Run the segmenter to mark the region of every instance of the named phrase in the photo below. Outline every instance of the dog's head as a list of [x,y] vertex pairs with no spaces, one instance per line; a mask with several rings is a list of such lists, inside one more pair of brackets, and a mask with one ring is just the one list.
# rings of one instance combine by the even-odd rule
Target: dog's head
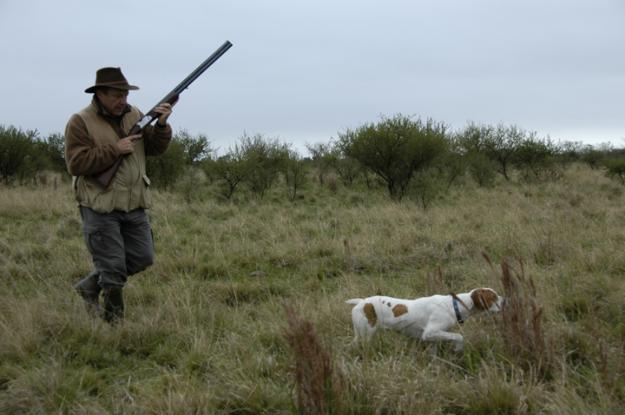
[[478,288],[471,291],[470,295],[476,310],[481,311],[497,312],[501,311],[504,301],[503,297],[499,296],[493,289],[489,288]]

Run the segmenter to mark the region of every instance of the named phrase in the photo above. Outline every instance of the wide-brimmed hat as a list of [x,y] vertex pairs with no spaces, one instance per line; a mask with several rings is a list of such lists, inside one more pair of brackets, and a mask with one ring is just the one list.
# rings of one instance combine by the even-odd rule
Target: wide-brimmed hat
[[106,87],[124,90],[135,90],[140,89],[136,86],[130,85],[122,73],[120,67],[106,67],[97,70],[95,85],[85,89],[85,93],[93,93],[99,87]]

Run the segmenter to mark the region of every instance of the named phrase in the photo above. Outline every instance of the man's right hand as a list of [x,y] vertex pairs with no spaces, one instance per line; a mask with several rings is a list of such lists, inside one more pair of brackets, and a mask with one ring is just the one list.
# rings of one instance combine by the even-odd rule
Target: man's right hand
[[119,140],[116,144],[120,154],[131,154],[134,150],[134,141],[135,141],[141,138],[142,134],[134,134]]

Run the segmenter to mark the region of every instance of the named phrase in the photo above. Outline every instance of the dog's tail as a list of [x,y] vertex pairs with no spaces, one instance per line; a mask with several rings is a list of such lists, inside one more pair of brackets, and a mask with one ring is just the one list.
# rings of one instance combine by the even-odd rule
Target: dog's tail
[[351,299],[344,301],[348,304],[356,305],[363,301],[363,299],[359,298],[355,298]]

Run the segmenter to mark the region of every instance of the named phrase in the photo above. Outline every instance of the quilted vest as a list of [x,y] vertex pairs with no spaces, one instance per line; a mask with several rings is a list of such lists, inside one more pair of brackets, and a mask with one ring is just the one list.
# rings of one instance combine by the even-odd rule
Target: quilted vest
[[[80,176],[75,178],[74,184],[76,199],[81,206],[88,207],[99,213],[106,213],[116,210],[127,212],[140,208],[148,208],[152,205],[148,187],[150,183],[146,173],[146,159],[143,138],[135,141],[134,152],[123,157],[120,167],[108,188],[104,189],[96,182],[87,176]],[[78,113],[85,124],[90,137],[94,140],[95,145],[110,144],[116,143],[120,138],[111,125],[97,113],[97,106],[93,103]],[[138,109],[133,106],[130,111],[122,117],[122,130],[127,131],[140,119],[141,115]]]

